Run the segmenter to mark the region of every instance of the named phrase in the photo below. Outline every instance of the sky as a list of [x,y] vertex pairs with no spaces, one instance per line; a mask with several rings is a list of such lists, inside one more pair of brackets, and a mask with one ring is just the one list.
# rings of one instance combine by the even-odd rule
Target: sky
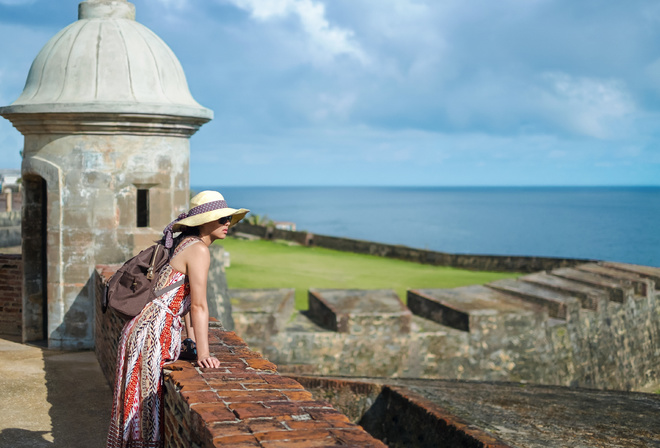
[[[215,117],[191,138],[191,186],[349,185],[435,186],[660,185],[660,3],[656,0],[216,0],[135,0],[138,21],[158,34],[174,51],[184,68],[192,94],[198,102],[214,111]],[[9,105],[21,94],[33,58],[55,33],[77,19],[77,0],[0,0],[0,105]],[[0,119],[0,168],[19,168],[22,137],[7,120]]]

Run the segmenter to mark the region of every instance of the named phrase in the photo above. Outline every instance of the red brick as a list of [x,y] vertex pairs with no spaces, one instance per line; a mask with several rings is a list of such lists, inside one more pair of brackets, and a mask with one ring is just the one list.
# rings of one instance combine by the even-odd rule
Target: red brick
[[238,336],[235,332],[228,332],[230,331],[223,332],[217,331],[217,333],[214,331],[208,332],[216,337],[225,344],[229,346],[247,346],[244,340]]
[[220,402],[220,398],[218,396],[216,392],[208,391],[196,391],[182,390],[180,393],[184,400],[186,402],[190,405],[197,403],[209,403]]
[[297,430],[309,430],[314,429],[318,430],[323,429],[330,429],[334,428],[331,423],[323,421],[311,420],[295,421],[287,421],[287,426],[292,429]]
[[247,425],[242,422],[219,422],[208,425],[208,429],[210,433],[213,438],[230,436],[250,434],[250,430]]
[[289,402],[279,391],[218,391],[218,394],[222,400],[228,403],[243,402],[255,402],[272,401]]
[[260,442],[271,440],[320,440],[328,438],[335,440],[330,431],[326,430],[316,430],[318,429],[306,430],[301,430],[279,431],[274,431],[256,434],[255,435]]
[[258,370],[273,371],[273,372],[277,371],[277,366],[269,361],[265,359],[261,358],[253,358],[244,360],[247,362],[248,366],[254,369]]
[[333,409],[311,409],[306,412],[315,420],[334,421],[345,422],[349,422],[349,419],[343,414]]
[[247,357],[261,357],[261,355],[257,352],[252,351],[252,350],[247,347],[232,347],[232,351],[236,357],[242,358]]
[[291,415],[296,415],[304,413],[300,408],[287,402],[277,403],[279,404],[269,407],[265,406],[259,403],[235,403],[229,404],[229,408],[241,419],[268,417],[274,417],[286,414]]
[[265,380],[259,375],[255,373],[243,373],[236,375],[225,373],[215,372],[203,372],[202,377],[208,380],[212,379],[216,381],[220,380],[224,382],[256,383],[265,383]]
[[[212,389],[221,390],[246,390],[242,383],[235,382],[228,382],[221,379],[215,379],[211,378],[206,381]],[[261,384],[255,383],[255,385],[259,386]]]
[[262,441],[261,446],[265,448],[305,448],[318,447],[341,446],[342,444],[332,437],[327,437],[322,439],[292,440],[284,440]]
[[258,447],[259,444],[254,435],[248,434],[243,435],[237,435],[225,436],[217,437],[213,439],[214,446],[218,446],[221,447],[225,446],[229,447],[244,446],[251,446]]
[[248,421],[248,425],[251,432],[256,434],[256,433],[276,431],[286,431],[290,430],[280,421],[275,419],[259,419]]
[[225,404],[220,402],[218,403],[201,403],[192,405],[193,414],[197,414],[205,424],[214,422],[231,421],[236,420],[236,416],[228,409]]
[[179,383],[184,382],[188,380],[203,380],[203,379],[196,370],[176,370],[178,371],[173,371],[169,373],[164,377],[171,378],[175,383]]
[[348,444],[362,444],[369,443],[369,445],[362,445],[365,446],[375,447],[382,448],[387,448],[387,445],[374,438],[365,431],[361,429],[349,430],[332,430],[331,432],[342,442]]
[[244,387],[249,390],[274,390],[283,391],[289,389],[302,390],[303,388],[301,385],[297,384],[286,385],[282,384],[269,384],[265,383],[261,384],[257,383],[244,383]]
[[195,379],[187,380],[182,383],[174,383],[183,391],[191,392],[194,391],[210,391],[211,387],[207,383],[207,382],[200,378],[201,379]]
[[298,388],[303,389],[302,385],[301,385],[296,381],[290,378],[285,377],[275,374],[265,374],[261,376],[268,384],[281,385],[294,386],[294,388]]

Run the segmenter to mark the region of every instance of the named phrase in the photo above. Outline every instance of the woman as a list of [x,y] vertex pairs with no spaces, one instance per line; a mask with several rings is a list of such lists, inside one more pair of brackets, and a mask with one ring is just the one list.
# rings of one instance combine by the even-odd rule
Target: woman
[[[219,361],[209,352],[208,333],[209,316],[206,296],[208,271],[210,264],[209,245],[216,240],[225,238],[229,227],[239,222],[250,210],[229,208],[221,194],[213,191],[203,191],[191,199],[191,209],[180,216],[165,228],[161,243],[171,251],[169,263],[161,270],[155,290],[160,290],[183,279],[182,285],[161,295],[145,306],[139,315],[127,322],[123,329],[118,351],[114,400],[110,429],[106,447],[137,448],[162,447],[162,369],[163,365],[179,358],[181,342],[181,317],[185,315],[187,335],[196,343],[198,366],[208,368],[219,368]],[[172,238],[175,232],[181,232],[179,236]]]

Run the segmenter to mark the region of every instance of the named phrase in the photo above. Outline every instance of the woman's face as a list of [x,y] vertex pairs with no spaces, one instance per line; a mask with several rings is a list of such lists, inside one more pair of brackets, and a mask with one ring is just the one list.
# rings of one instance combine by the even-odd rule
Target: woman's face
[[205,229],[208,233],[212,240],[221,239],[225,239],[231,222],[231,217],[223,218],[219,220],[213,221],[209,223],[204,224]]

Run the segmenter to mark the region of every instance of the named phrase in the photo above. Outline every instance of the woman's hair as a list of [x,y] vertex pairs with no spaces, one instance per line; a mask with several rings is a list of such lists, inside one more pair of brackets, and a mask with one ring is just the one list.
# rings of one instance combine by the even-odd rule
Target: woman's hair
[[[181,232],[177,236],[173,238],[173,244],[169,251],[169,255],[170,259],[173,256],[174,252],[179,244],[187,237],[194,236],[199,236],[200,231],[199,226],[189,227],[186,226],[182,228]],[[165,245],[165,235],[157,242],[162,245]]]

